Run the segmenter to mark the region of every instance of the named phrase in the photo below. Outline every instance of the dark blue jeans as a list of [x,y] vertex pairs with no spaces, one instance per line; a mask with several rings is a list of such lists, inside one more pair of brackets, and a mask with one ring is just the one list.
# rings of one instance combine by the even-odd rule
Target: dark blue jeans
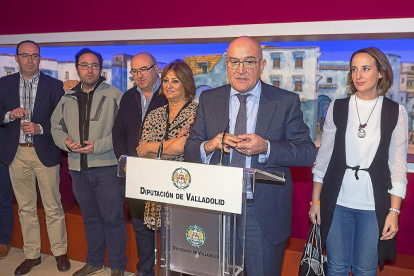
[[372,276],[377,275],[378,256],[377,249],[379,234],[378,224],[375,211],[365,210],[358,210],[336,205],[332,222],[327,239],[326,244],[328,263],[328,275],[343,276],[348,276],[351,267],[354,276]]
[[148,227],[144,225],[144,218],[145,202],[141,200],[135,199],[128,199],[128,203],[130,207],[130,210],[133,228],[135,232],[137,246],[138,256],[139,261],[136,266],[137,270],[144,276],[154,276],[155,274],[153,268],[155,261],[155,242],[154,231],[149,229]]
[[0,244],[8,245],[11,241],[13,228],[13,191],[8,169],[5,165],[0,168]]
[[104,264],[104,259],[106,251],[106,245],[108,245],[108,262],[112,270],[124,270],[127,262],[126,253],[126,227],[123,209],[125,194],[125,186],[121,184],[117,176],[117,166],[109,166],[93,168],[82,171],[69,171],[72,178],[74,195],[81,209],[88,248],[87,259],[87,264],[96,267],[102,267]]

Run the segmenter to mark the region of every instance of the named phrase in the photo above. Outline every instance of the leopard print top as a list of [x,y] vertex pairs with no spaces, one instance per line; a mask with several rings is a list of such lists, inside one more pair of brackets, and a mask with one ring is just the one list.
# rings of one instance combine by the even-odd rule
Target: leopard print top
[[[143,128],[141,139],[142,142],[160,142],[162,139],[165,133],[167,125],[167,111],[168,105],[165,105],[150,112],[147,117],[144,123]],[[198,103],[191,102],[175,117],[169,129],[169,132],[165,140],[177,138],[181,131],[185,129],[189,129],[190,125],[194,122],[195,115]],[[183,154],[167,159],[169,160],[180,161],[184,161],[184,157]]]

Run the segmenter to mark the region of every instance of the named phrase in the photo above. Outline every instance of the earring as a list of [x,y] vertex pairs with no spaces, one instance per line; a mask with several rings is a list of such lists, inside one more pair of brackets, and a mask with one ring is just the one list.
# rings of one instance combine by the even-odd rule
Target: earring
[[378,95],[380,96],[382,92],[382,89],[378,87],[377,90]]

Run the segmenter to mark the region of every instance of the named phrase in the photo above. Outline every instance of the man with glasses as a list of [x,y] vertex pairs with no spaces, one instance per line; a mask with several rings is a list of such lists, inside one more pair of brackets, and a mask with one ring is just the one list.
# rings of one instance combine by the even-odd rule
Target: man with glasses
[[[115,121],[112,135],[115,154],[118,158],[122,155],[137,156],[136,149],[140,140],[143,123],[148,113],[157,108],[167,104],[166,96],[158,94],[161,82],[157,72],[158,68],[155,58],[150,53],[139,53],[132,58],[131,65],[131,72],[136,86],[128,90],[124,95],[121,101],[120,108]],[[146,227],[143,222],[145,202],[137,199],[128,199],[133,226],[136,236],[137,249],[139,262],[136,266],[140,276],[153,276],[154,272],[153,267],[155,259],[155,255],[154,232]],[[124,179],[119,180],[124,183]]]
[[117,177],[117,159],[114,153],[112,143],[112,128],[122,95],[121,91],[105,82],[105,78],[101,76],[103,60],[100,54],[85,47],[76,54],[76,67],[80,80],[79,84],[62,97],[51,118],[53,138],[57,146],[68,153],[69,172],[72,179],[73,191],[82,213],[88,251],[85,266],[73,274],[73,276],[85,276],[94,274],[104,271],[104,261],[107,245],[108,247],[108,262],[111,267],[111,276],[123,276],[127,260],[126,255],[126,228],[123,210],[125,191],[125,186],[120,184]]
[[[201,94],[194,124],[189,129],[190,134],[185,146],[185,159],[191,162],[218,163],[220,149],[224,146],[225,157],[224,163],[231,166],[256,168],[271,173],[283,170],[287,182],[283,185],[270,185],[257,181],[253,195],[251,183],[247,186],[247,200],[245,268],[249,276],[281,275],[281,270],[286,242],[291,232],[292,196],[292,184],[289,166],[311,166],[315,159],[315,147],[309,135],[309,130],[303,120],[303,115],[300,109],[300,100],[297,94],[268,85],[259,79],[266,65],[260,44],[252,38],[241,37],[234,40],[229,46],[226,59],[227,73],[230,84],[214,89],[205,91]],[[221,141],[224,134],[219,130],[224,130],[229,123],[229,131]]]
[[60,180],[59,173],[61,158],[60,150],[54,145],[50,131],[51,127],[50,120],[53,111],[64,93],[63,83],[42,73],[39,69],[40,59],[40,48],[34,41],[23,41],[16,46],[16,61],[19,65],[21,72],[0,78],[0,123],[5,125],[0,161],[9,167],[10,176],[14,192],[19,208],[19,216],[24,243],[25,260],[16,269],[14,275],[25,275],[34,267],[41,263],[40,251],[41,247],[39,222],[37,212],[36,179],[38,184],[39,190],[46,216],[46,221],[51,250],[57,261],[57,270],[62,271],[70,270],[70,263],[67,257],[67,238],[65,222],[65,215],[61,203],[61,197],[59,189]]

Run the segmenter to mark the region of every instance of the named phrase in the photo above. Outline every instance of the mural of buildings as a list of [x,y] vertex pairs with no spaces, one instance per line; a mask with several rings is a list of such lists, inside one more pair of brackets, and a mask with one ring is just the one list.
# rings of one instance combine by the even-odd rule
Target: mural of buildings
[[319,73],[321,77],[318,86],[318,110],[317,121],[319,124],[319,129],[321,130],[323,126],[324,119],[330,104],[333,99],[342,98],[346,97],[350,94],[346,84],[347,77],[349,70],[349,62],[341,61],[332,61],[328,62],[320,61],[319,64]]
[[0,53],[0,77],[7,76],[19,71],[19,67],[16,61],[15,60],[15,56],[11,54]]
[[79,78],[76,71],[76,66],[74,61],[59,61],[57,62],[58,72],[58,79],[63,81],[70,80],[78,80],[79,82]]
[[400,79],[401,57],[397,55],[391,54],[386,54],[387,57],[392,67],[394,79],[393,77],[393,84],[387,93],[387,97],[388,97],[393,100],[400,104],[405,105],[405,93],[400,93],[400,83],[399,85]]
[[[0,53],[0,77],[1,77],[12,74],[19,71],[19,66],[15,59],[15,56],[11,54]],[[46,74],[55,78],[58,78],[58,74],[57,61],[56,59],[45,58],[41,57],[40,65],[39,66],[41,71]]]
[[107,81],[124,92],[127,91],[127,86],[129,71],[127,71],[127,66],[128,60],[129,60],[133,59],[131,55],[123,54],[117,54],[119,55],[114,55],[112,63],[111,72],[111,78],[110,82],[109,80]]
[[261,77],[263,81],[274,86],[298,93],[301,101],[301,108],[304,115],[304,120],[310,129],[312,139],[316,139],[316,135],[317,95],[317,85],[321,78],[319,74],[318,66],[319,58],[321,54],[319,47],[286,47],[262,46],[263,53],[263,57],[267,62]]
[[226,54],[215,54],[211,55],[186,56],[184,60],[190,67],[193,71],[196,85],[196,92],[195,101],[197,101],[202,91],[221,86],[227,83],[227,77],[225,69],[225,62]]
[[[301,101],[301,108],[304,114],[304,120],[314,134],[311,138],[316,139],[316,120],[317,108],[316,110],[317,97],[316,90],[319,79],[318,68],[318,59],[321,54],[318,47],[284,47],[262,46],[263,52],[263,57],[267,62],[261,78],[264,82],[287,90],[294,91],[299,94]],[[217,87],[227,83],[227,79],[225,63],[226,53],[219,55],[210,55],[187,57],[184,60],[188,63],[195,73],[195,79],[197,91],[196,99],[202,91],[211,88]]]
[[210,55],[192,56],[188,56],[184,58],[184,61],[189,65],[192,70],[194,75],[201,74],[205,74],[211,72],[211,71],[218,62],[222,59],[222,55],[218,54],[216,55]]
[[[261,78],[264,82],[299,94],[301,101],[301,108],[304,115],[304,120],[310,129],[312,139],[316,139],[318,125],[322,127],[328,106],[334,99],[346,97],[350,95],[347,85],[347,78],[349,70],[349,61],[318,61],[321,54],[319,47],[285,47],[263,46],[263,57],[267,62]],[[185,60],[194,71],[197,90],[196,100],[202,91],[226,84],[227,80],[225,62],[226,54],[219,55],[185,56]],[[393,54],[386,54],[393,68],[394,76],[393,84],[386,96],[407,107],[408,115],[414,114],[414,63],[400,63],[401,57]],[[405,75],[405,91],[401,90],[400,71]],[[410,115],[410,130],[414,129],[414,121]]]
[[[401,63],[400,78],[399,85],[399,89],[400,93],[405,95],[406,99],[406,103],[405,104],[409,117],[409,128],[410,130],[414,130],[414,63]],[[412,142],[414,137],[410,137],[410,142],[411,140]]]
[[[294,47],[262,46],[263,57],[267,62],[260,79],[271,85],[297,93],[300,98],[305,123],[310,127],[312,140],[317,138],[318,126],[322,126],[329,105],[334,99],[347,97],[349,93],[347,86],[347,78],[349,70],[349,61],[320,61],[321,52],[318,46]],[[193,71],[197,90],[195,101],[202,91],[220,86],[228,83],[225,63],[226,53],[221,54],[186,56],[184,59],[189,65]],[[409,115],[409,129],[414,131],[414,63],[401,63],[401,57],[393,54],[386,54],[392,66],[394,74],[393,84],[386,96],[405,106]],[[113,56],[113,60],[104,60],[102,74],[109,82],[124,92],[134,86],[134,82],[130,72],[132,55],[118,54]],[[80,82],[74,61],[57,61],[53,59],[41,58],[40,68],[42,72],[63,81],[65,90],[70,90]],[[20,71],[13,54],[0,54],[0,77]],[[167,64],[163,62],[157,62],[159,75]]]

